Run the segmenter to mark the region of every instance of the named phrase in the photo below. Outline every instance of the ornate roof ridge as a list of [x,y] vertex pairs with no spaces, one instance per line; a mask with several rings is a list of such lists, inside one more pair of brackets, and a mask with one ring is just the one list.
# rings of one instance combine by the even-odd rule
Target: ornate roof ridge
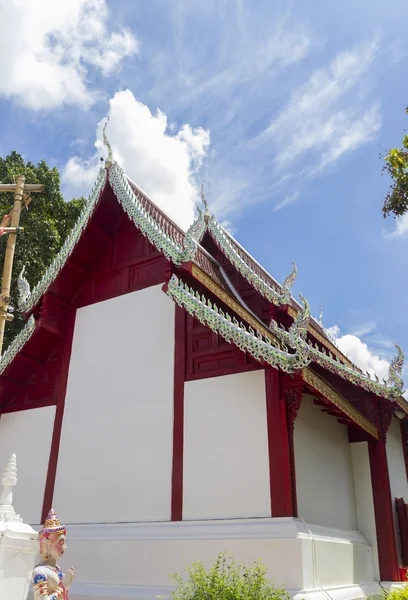
[[262,359],[271,366],[282,370],[288,373],[293,373],[307,365],[301,351],[297,349],[293,354],[286,349],[282,350],[273,343],[272,336],[267,337],[256,331],[250,326],[246,327],[242,322],[238,322],[236,318],[232,317],[204,296],[200,294],[173,274],[167,285],[166,293],[181,307],[185,309],[191,315],[207,326],[213,331],[221,335],[226,341],[234,343],[240,350],[247,352],[257,360]]
[[[212,214],[208,221],[208,229],[217,245],[226,255],[235,267],[248,282],[262,295],[274,304],[278,306],[285,304],[289,305],[289,313],[295,320],[297,315],[302,309],[301,305],[292,295],[292,286],[296,277],[297,271],[295,263],[293,263],[293,271],[285,279],[282,285],[278,283],[260,263],[230,234],[225,229]],[[312,315],[309,320],[309,330],[312,335],[322,343],[332,347],[344,362],[349,364],[353,368],[359,369],[343,353],[328,336],[323,327]],[[256,266],[266,278],[261,277],[254,269],[250,263]],[[272,283],[280,292],[273,289],[270,283]],[[245,258],[248,258],[250,262],[246,262]],[[235,251],[238,248],[240,252]]]
[[[241,274],[265,297],[278,306],[295,302],[292,296],[291,289],[296,276],[296,266],[281,287],[268,273],[225,229],[214,217],[198,208],[198,217],[184,234],[134,183],[129,180],[118,163],[114,162],[110,167],[100,169],[93,189],[75,225],[65,241],[60,251],[33,290],[20,304],[21,311],[29,312],[38,302],[58,275],[75,247],[86,227],[107,181],[109,182],[118,200],[129,217],[154,246],[176,265],[194,260],[205,233],[208,229],[217,244]],[[289,332],[284,332],[279,328],[279,339],[295,351],[295,355],[289,352],[288,356],[292,357],[296,355],[307,364],[313,361],[346,379],[382,397],[395,400],[402,392],[402,381],[401,376],[403,355],[399,348],[399,356],[390,367],[389,378],[392,387],[380,383],[363,374],[349,360],[350,366],[346,366],[325,351],[321,351],[307,342],[305,332],[300,333],[295,325],[298,320],[303,320],[309,329],[310,311],[305,320],[302,310],[297,309],[297,319]],[[23,338],[18,334],[10,347],[17,348]],[[142,199],[152,210],[155,214],[151,214],[143,204]],[[24,328],[21,333],[26,335],[30,328]],[[332,343],[324,333],[325,343]],[[3,357],[11,356],[8,350]]]
[[3,354],[0,359],[0,375],[4,372],[7,367],[15,357],[19,353],[30,338],[35,330],[36,326],[36,322],[33,315],[32,315],[27,322],[23,328],[15,337],[9,345],[6,350]]
[[[288,373],[294,373],[300,368],[304,368],[314,362],[346,380],[388,400],[399,403],[402,390],[402,381],[401,376],[403,355],[400,349],[397,359],[393,360],[394,369],[388,380],[395,385],[390,386],[374,381],[369,377],[344,365],[334,358],[315,348],[306,341],[307,326],[310,316],[308,303],[304,299],[304,309],[288,331],[278,325],[272,320],[270,330],[265,331],[264,327],[260,328],[258,323],[254,321],[247,327],[241,322],[219,308],[207,298],[190,287],[174,274],[167,285],[166,292],[177,304],[185,309],[191,315],[220,335],[229,342],[233,342],[240,350],[247,352],[257,360],[261,359],[271,366],[278,368]],[[206,285],[205,278],[201,277],[197,278]],[[211,285],[212,290],[217,294],[217,290]],[[293,349],[293,353],[288,350]]]
[[[192,259],[196,253],[197,244],[193,238],[193,234],[199,235],[204,226],[204,221],[202,212],[186,233],[179,229],[160,209],[156,209],[163,217],[162,223],[157,222],[155,218],[148,212],[134,192],[124,171],[115,161],[109,168],[101,167],[94,186],[74,226],[65,241],[62,247],[40,280],[26,296],[20,300],[19,305],[20,310],[27,313],[37,304],[64,266],[83,233],[93,213],[102,191],[107,181],[110,183],[117,198],[128,215],[142,232],[166,257],[177,265]],[[174,239],[169,232],[169,223],[180,232],[180,242]],[[153,207],[157,208],[155,204],[145,195],[145,199]]]
[[[217,245],[224,253],[234,266],[249,283],[266,298],[276,306],[281,306],[289,303],[292,297],[291,288],[296,277],[297,269],[293,262],[293,272],[285,278],[284,282],[281,287],[271,275],[238,243],[212,215],[208,220],[208,229]],[[261,270],[263,277],[257,272],[257,268]]]
[[325,349],[321,350],[317,347],[306,341],[307,322],[310,316],[310,310],[307,301],[304,300],[304,308],[288,331],[282,325],[278,325],[276,321],[272,320],[270,324],[270,329],[275,336],[290,347],[296,349],[300,343],[306,344],[310,362],[314,362],[346,380],[367,390],[381,397],[394,401],[403,394],[403,381],[401,377],[403,365],[404,356],[401,349],[397,346],[398,351],[398,355],[390,365],[388,382],[380,383],[377,376],[375,382],[371,377],[369,373],[365,374],[355,368],[345,365],[338,360],[335,355],[327,354]]
[[62,247],[40,280],[35,286],[29,295],[20,301],[19,307],[22,312],[28,312],[35,306],[53,282],[65,264],[80,238],[87,225],[97,203],[101,192],[105,185],[107,177],[107,172],[105,168],[101,166],[94,186],[85,205],[80,214],[73,228],[67,237]]
[[[164,254],[167,259],[172,261],[176,265],[192,260],[195,255],[197,247],[196,237],[201,237],[205,229],[205,224],[202,212],[199,209],[199,215],[184,235],[183,240],[181,241],[176,240],[169,230],[169,223],[172,221],[165,215],[162,223],[158,222],[143,205],[140,199],[135,193],[127,177],[122,169],[116,162],[112,166],[109,170],[109,181],[115,194],[128,216],[156,248]],[[156,206],[149,198],[143,194],[151,205]]]

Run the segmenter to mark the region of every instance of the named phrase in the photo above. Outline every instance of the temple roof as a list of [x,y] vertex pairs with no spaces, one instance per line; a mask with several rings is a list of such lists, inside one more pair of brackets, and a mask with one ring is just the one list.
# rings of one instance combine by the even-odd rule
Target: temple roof
[[[206,320],[209,326],[218,322],[221,331],[228,331],[228,339],[254,357],[288,372],[294,372],[313,363],[358,386],[383,398],[397,402],[407,411],[405,400],[401,398],[403,383],[401,377],[403,356],[401,350],[391,366],[389,381],[382,383],[361,372],[333,343],[318,322],[311,318],[309,305],[302,297],[302,305],[292,297],[291,289],[296,276],[296,266],[281,285],[228,233],[208,210],[206,203],[204,212],[198,209],[198,217],[185,233],[158,208],[126,175],[118,163],[114,162],[99,171],[95,185],[75,225],[57,256],[28,297],[21,300],[20,309],[29,317],[34,313],[41,300],[64,266],[84,232],[106,186],[110,185],[116,198],[133,223],[158,251],[162,253],[175,267],[192,264],[191,272],[194,277],[217,295],[228,295],[244,311],[246,323],[251,319],[249,328],[221,314],[208,305],[208,300],[201,301],[194,290],[187,291],[186,285],[173,276],[169,284],[170,296],[190,312],[194,306],[195,316],[204,313],[212,317]],[[240,275],[267,301],[285,311],[294,321],[288,329],[273,321],[267,326],[246,305],[221,265],[201,244],[206,233],[210,235],[216,245]],[[9,347],[0,360],[0,375],[7,366],[31,335],[36,326],[31,317],[26,326]]]

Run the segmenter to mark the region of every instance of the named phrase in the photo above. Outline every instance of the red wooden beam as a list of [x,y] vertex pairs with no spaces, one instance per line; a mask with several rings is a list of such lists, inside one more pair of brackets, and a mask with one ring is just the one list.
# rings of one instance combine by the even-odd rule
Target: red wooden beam
[[399,581],[399,564],[396,546],[396,536],[394,524],[393,505],[392,501],[386,450],[385,436],[382,435],[379,440],[370,440],[368,443],[375,515],[380,573],[381,581]]
[[171,521],[181,521],[183,509],[183,464],[184,442],[184,388],[186,368],[186,321],[187,313],[180,307],[176,305],[175,310],[175,337],[174,360],[174,399],[173,444],[172,485],[171,508]]
[[407,480],[408,478],[408,422],[406,418],[404,418],[404,419],[400,421],[400,426],[401,436],[403,451],[405,465]]
[[271,516],[276,517],[297,516],[296,497],[296,486],[294,466],[293,437],[293,424],[299,404],[295,410],[292,398],[287,397],[281,386],[279,370],[269,368],[265,370],[267,417],[269,460],[270,491],[271,505]]
[[44,523],[48,513],[52,506],[57,468],[63,419],[69,369],[72,347],[75,323],[76,311],[72,310],[68,315],[68,320],[65,338],[64,349],[61,360],[61,365],[57,384],[56,395],[56,409],[48,469],[44,494],[41,522]]

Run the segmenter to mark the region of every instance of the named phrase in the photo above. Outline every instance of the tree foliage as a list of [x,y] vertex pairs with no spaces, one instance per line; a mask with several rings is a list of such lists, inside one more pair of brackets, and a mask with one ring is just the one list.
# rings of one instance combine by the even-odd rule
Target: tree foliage
[[[390,175],[393,182],[387,195],[384,204],[383,209],[384,219],[391,214],[395,216],[401,216],[408,211],[408,134],[402,139],[402,148],[394,148],[389,151],[385,157],[386,164],[384,168]],[[406,111],[408,115],[408,107]]]
[[187,577],[185,581],[180,574],[173,575],[172,582],[176,584],[176,589],[171,596],[172,600],[289,600],[290,596],[283,587],[277,588],[266,578],[266,570],[260,560],[254,562],[252,567],[245,567],[231,558],[227,558],[226,554],[222,553],[217,558],[208,572],[201,562],[195,562],[191,567],[187,567]]
[[[44,192],[32,194],[32,200],[28,207],[22,211],[20,224],[25,230],[18,235],[13,268],[11,295],[11,304],[15,309],[13,322],[6,324],[4,344],[4,350],[24,324],[24,320],[18,309],[18,295],[16,281],[21,269],[25,264],[25,277],[33,288],[56,255],[74,224],[85,202],[83,198],[65,202],[60,190],[60,176],[56,167],[50,168],[44,160],[35,165],[30,162],[25,163],[24,158],[14,151],[4,158],[0,157],[0,183],[13,183],[17,175],[25,175],[25,183],[40,183],[44,185]],[[13,205],[13,193],[0,193],[0,219],[9,212]],[[1,278],[7,239],[7,235],[3,235],[0,239],[0,276]]]

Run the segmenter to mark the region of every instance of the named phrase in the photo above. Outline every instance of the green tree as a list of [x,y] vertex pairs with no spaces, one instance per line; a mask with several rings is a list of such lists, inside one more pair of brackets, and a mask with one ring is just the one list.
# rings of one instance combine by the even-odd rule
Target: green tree
[[218,556],[211,569],[206,570],[201,562],[195,562],[191,567],[187,567],[187,577],[185,581],[178,573],[172,577],[172,582],[176,584],[176,588],[171,596],[172,600],[290,600],[290,596],[283,587],[276,588],[266,577],[266,570],[260,560],[254,562],[252,567],[247,567],[226,557],[225,552]]
[[[402,148],[394,148],[390,150],[385,157],[385,165],[384,170],[390,174],[393,182],[387,195],[382,209],[385,218],[391,214],[395,216],[400,216],[404,214],[408,211],[408,134],[402,139]],[[405,112],[408,114],[408,107]]]
[[[33,194],[32,201],[27,208],[22,211],[20,224],[25,230],[18,235],[13,268],[11,295],[11,305],[15,308],[14,320],[6,325],[4,344],[4,350],[23,326],[25,322],[18,309],[18,294],[16,280],[24,264],[26,268],[24,275],[30,284],[31,288],[37,283],[58,252],[76,220],[85,202],[83,198],[65,202],[60,190],[60,176],[56,167],[50,168],[44,160],[35,165],[30,162],[25,163],[24,158],[14,151],[4,158],[0,157],[0,183],[13,183],[16,175],[24,174],[26,183],[40,183],[44,185],[44,192]],[[13,193],[0,193],[0,219],[9,212],[13,205]],[[7,240],[7,235],[2,235],[0,239],[0,277],[1,277]]]

